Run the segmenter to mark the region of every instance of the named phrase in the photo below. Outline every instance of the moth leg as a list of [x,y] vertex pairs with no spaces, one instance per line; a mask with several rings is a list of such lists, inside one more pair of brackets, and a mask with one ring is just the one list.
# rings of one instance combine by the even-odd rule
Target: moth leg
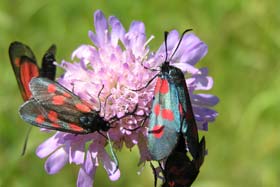
[[104,137],[104,138],[108,140],[108,137],[98,130],[97,129],[97,133],[98,133]]
[[129,90],[137,92],[138,91],[140,91],[148,87],[153,80],[157,77],[158,77],[158,74],[156,74],[153,78],[149,80],[147,84],[143,87],[138,89],[129,89],[128,87]]
[[142,121],[140,126],[137,127],[133,129],[129,129],[124,127],[123,129],[127,130],[132,132],[133,131],[139,130],[138,129],[143,127],[146,121],[149,116],[146,116]]
[[136,104],[135,109],[134,107],[133,111],[129,112],[127,112],[121,117],[119,117],[116,115],[111,118],[110,118],[109,122],[110,120],[110,124],[112,124],[117,121],[126,117],[130,115],[136,115],[135,112],[136,112],[138,108],[138,104]]
[[157,174],[156,169],[152,163],[153,162],[150,162],[150,166],[152,169],[154,177],[154,187],[158,186],[157,185]]

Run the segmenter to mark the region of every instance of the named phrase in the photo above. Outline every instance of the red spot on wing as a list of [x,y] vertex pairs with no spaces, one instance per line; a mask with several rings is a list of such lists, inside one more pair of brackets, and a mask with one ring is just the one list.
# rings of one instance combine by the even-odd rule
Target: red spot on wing
[[20,65],[20,61],[21,59],[17,57],[16,59],[15,57],[14,63],[16,67],[19,67]]
[[69,123],[69,129],[76,132],[81,132],[85,130],[81,127],[75,124],[71,123]]
[[81,103],[77,103],[76,105],[75,103],[75,107],[81,112],[83,112],[87,113],[91,111],[91,108],[86,105],[87,104]]
[[159,94],[165,94],[169,92],[169,84],[167,80],[165,79],[163,79],[162,82],[159,92],[161,93]]
[[30,82],[32,78],[40,76],[39,75],[39,71],[38,67],[34,64],[28,61],[26,61],[20,64],[20,79],[21,83],[24,88],[25,93],[23,93],[24,97],[24,100],[28,100],[32,95],[32,94],[29,88],[29,82]]
[[49,84],[48,87],[48,93],[54,93],[56,90],[56,86],[53,84]]
[[54,97],[53,95],[52,102],[54,105],[63,105],[65,101],[66,97],[65,97],[62,95],[55,95]]
[[175,120],[174,119],[174,115],[172,111],[168,109],[162,109],[161,114],[163,119],[171,121]]
[[157,103],[154,107],[154,112],[156,116],[158,116],[160,112],[160,105],[158,104]]
[[154,96],[155,94],[156,96],[157,92],[158,94],[161,86],[162,79],[160,78],[158,78],[156,84],[154,92]]
[[170,187],[174,187],[175,186],[175,182],[173,181],[169,181],[168,183]]
[[69,93],[65,92],[64,91],[63,96],[64,96],[68,98],[72,97],[71,96]]
[[61,128],[61,126],[60,125],[56,123],[52,123],[51,126],[55,128]]
[[183,109],[181,104],[179,103],[178,109],[179,107],[179,112],[182,116],[183,112]]
[[56,122],[57,120],[57,116],[58,116],[56,112],[54,111],[49,111],[48,115],[48,119],[53,122]]
[[151,131],[148,132],[153,134],[155,138],[161,138],[164,133],[164,126],[160,125],[155,125]]
[[35,120],[36,123],[41,124],[45,122],[45,119],[43,115],[38,115]]

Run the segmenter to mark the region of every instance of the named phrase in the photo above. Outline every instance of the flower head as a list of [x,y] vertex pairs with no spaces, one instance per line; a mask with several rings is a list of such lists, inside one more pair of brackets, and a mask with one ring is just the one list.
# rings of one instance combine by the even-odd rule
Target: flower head
[[[136,21],[132,22],[128,31],[125,30],[121,23],[117,18],[112,16],[107,20],[101,11],[99,10],[94,13],[94,20],[95,32],[90,31],[89,36],[94,45],[82,45],[72,53],[72,63],[64,61],[59,65],[66,70],[64,75],[58,79],[58,82],[92,105],[95,110],[100,112],[98,114],[109,122],[111,128],[106,132],[96,132],[85,135],[76,135],[62,132],[58,132],[38,147],[37,154],[40,158],[48,157],[44,167],[49,174],[57,173],[66,163],[74,163],[81,166],[78,177],[77,186],[81,187],[92,186],[95,172],[101,160],[103,166],[107,172],[110,180],[117,180],[120,176],[120,171],[117,167],[112,154],[106,152],[105,147],[108,143],[108,139],[104,138],[104,133],[107,133],[115,149],[120,149],[125,145],[128,149],[137,145],[141,156],[140,163],[150,159],[147,149],[146,140],[147,132],[146,128],[148,121],[143,120],[149,115],[155,81],[148,83],[157,73],[148,69],[160,67],[165,58],[165,49],[163,44],[155,53],[150,52],[148,44],[153,37],[146,38],[144,23]],[[175,54],[171,61],[171,65],[181,68],[183,72],[188,72],[189,74],[187,81],[196,119],[200,129],[207,130],[208,122],[214,120],[217,113],[208,107],[214,106],[218,101],[217,97],[207,94],[194,94],[193,92],[197,90],[208,90],[212,88],[213,80],[209,76],[206,68],[198,69],[193,66],[207,53],[207,46],[193,34],[189,33],[184,36],[180,48]],[[175,49],[179,39],[179,35],[177,31],[172,31],[168,36],[167,44],[169,55]],[[146,87],[137,91],[134,89]],[[133,113],[135,115],[127,115]]]

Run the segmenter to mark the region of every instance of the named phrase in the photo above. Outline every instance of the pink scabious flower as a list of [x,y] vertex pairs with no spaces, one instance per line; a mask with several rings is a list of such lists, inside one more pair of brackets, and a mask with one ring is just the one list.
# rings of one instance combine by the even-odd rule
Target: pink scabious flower
[[[108,132],[108,136],[115,149],[121,149],[124,145],[129,149],[136,145],[138,147],[140,155],[140,164],[150,159],[146,141],[148,120],[144,121],[150,112],[151,103],[153,98],[153,92],[156,81],[152,81],[145,89],[134,91],[145,86],[158,72],[149,69],[159,68],[165,58],[165,49],[164,44],[154,53],[149,50],[148,44],[153,37],[146,38],[144,23],[136,21],[132,22],[128,31],[125,30],[121,23],[116,17],[112,16],[107,20],[101,11],[97,10],[94,15],[94,20],[95,32],[90,31],[89,36],[94,45],[82,45],[75,50],[72,55],[73,63],[64,61],[59,65],[66,70],[64,75],[58,79],[58,82],[92,105],[96,110],[100,110],[100,115],[109,120],[116,116],[121,119],[115,120]],[[37,149],[36,153],[41,158],[48,157],[44,167],[49,174],[56,174],[66,163],[74,163],[80,166],[77,182],[77,187],[87,187],[93,185],[96,169],[101,162],[109,177],[112,181],[120,179],[120,171],[112,158],[112,154],[106,152],[105,147],[109,141],[101,134],[96,132],[85,135],[78,135],[62,132],[58,132],[40,145]],[[194,94],[194,91],[201,90],[208,90],[212,88],[213,82],[212,78],[208,76],[208,72],[206,68],[197,69],[193,66],[207,53],[207,46],[196,36],[192,33],[187,33],[183,39],[181,45],[171,61],[170,64],[178,67],[184,72],[188,73],[188,79],[186,80],[188,85],[196,120],[201,130],[207,130],[208,122],[213,122],[218,114],[210,108],[218,103],[218,97],[208,94]],[[176,31],[171,31],[168,36],[167,44],[169,55],[174,50],[179,40],[179,33]],[[130,115],[124,118],[120,118],[130,111],[135,111],[135,115]]]

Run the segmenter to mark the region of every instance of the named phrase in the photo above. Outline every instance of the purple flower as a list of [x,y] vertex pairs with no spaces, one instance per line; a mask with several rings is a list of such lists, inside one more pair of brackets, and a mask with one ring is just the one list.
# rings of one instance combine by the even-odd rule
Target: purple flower
[[[146,88],[139,91],[132,90],[145,87],[149,81],[158,73],[146,68],[159,68],[165,58],[165,49],[163,43],[156,53],[149,51],[148,44],[153,37],[146,38],[144,23],[136,21],[132,22],[128,31],[126,31],[118,19],[112,16],[107,20],[101,11],[97,10],[94,15],[94,20],[95,32],[90,31],[89,36],[94,45],[82,45],[72,53],[73,63],[63,61],[60,66],[65,69],[64,75],[58,79],[58,82],[63,85],[93,106],[96,110],[100,110],[100,115],[108,120],[115,116],[120,117],[124,116],[127,112],[133,111],[137,105],[136,115],[123,118],[114,122],[111,129],[109,129],[108,134],[115,149],[121,149],[124,145],[129,149],[136,145],[138,147],[140,155],[139,164],[151,159],[148,153],[146,142],[147,130],[145,127],[132,131],[126,129],[134,129],[142,125],[144,117],[149,114],[152,100],[155,81],[152,81]],[[82,187],[93,186],[95,172],[97,167],[101,162],[109,177],[113,181],[119,179],[120,175],[120,171],[117,167],[115,162],[111,159],[112,154],[106,152],[105,147],[109,142],[98,132],[85,135],[76,135],[62,132],[58,132],[39,146],[37,150],[37,155],[41,158],[48,157],[44,167],[49,174],[56,174],[66,163],[74,163],[81,166],[78,177],[77,186]],[[184,37],[180,47],[172,59],[171,64],[180,68],[188,74],[187,84],[188,84],[196,119],[200,129],[207,130],[208,122],[214,121],[217,113],[210,108],[218,103],[218,98],[212,95],[206,94],[194,94],[193,92],[197,90],[208,90],[212,88],[213,84],[212,78],[208,76],[208,72],[206,68],[198,69],[193,66],[207,54],[207,46],[196,36],[192,33],[188,33]],[[179,40],[179,35],[177,31],[172,31],[168,36],[168,54],[172,54]],[[148,120],[143,125],[147,126]]]

